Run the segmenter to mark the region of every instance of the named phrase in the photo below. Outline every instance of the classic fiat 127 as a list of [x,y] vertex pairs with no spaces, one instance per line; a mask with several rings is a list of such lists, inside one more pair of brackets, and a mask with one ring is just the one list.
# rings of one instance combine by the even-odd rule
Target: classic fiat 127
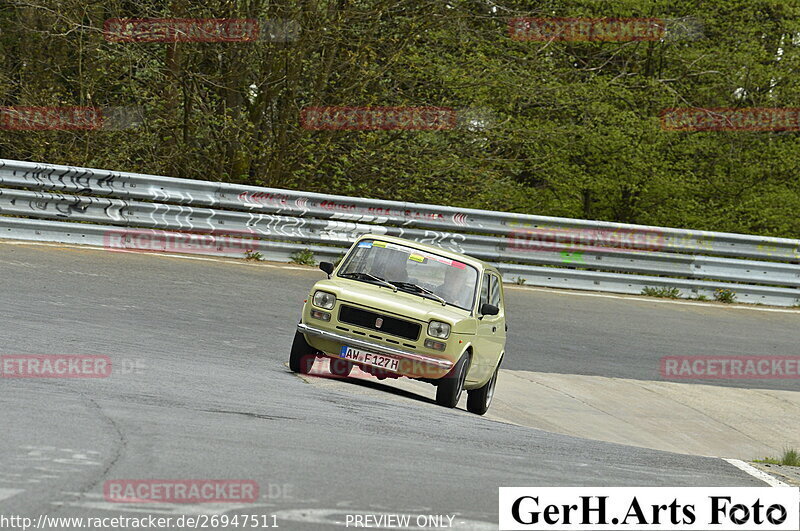
[[456,407],[463,391],[467,391],[467,410],[483,415],[490,406],[505,348],[506,331],[502,279],[497,269],[479,260],[457,253],[399,238],[367,234],[356,241],[338,266],[323,261],[319,266],[329,277],[314,284],[303,308],[301,321],[297,328],[289,360],[290,370],[300,373],[310,372],[317,357],[329,357],[329,370],[334,376],[347,377],[355,365],[380,379],[404,376],[436,385],[436,403],[446,407]]

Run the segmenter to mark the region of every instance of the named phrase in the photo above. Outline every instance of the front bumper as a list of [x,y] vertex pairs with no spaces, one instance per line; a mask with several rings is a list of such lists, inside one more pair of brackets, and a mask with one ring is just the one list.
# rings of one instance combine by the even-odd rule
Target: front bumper
[[347,336],[334,332],[309,326],[301,322],[296,328],[301,334],[333,343],[338,347],[335,353],[325,352],[329,356],[336,357],[341,346],[347,346],[396,358],[400,360],[398,373],[413,378],[427,378],[438,379],[449,373],[454,363],[450,360],[432,357],[423,354],[415,353]]

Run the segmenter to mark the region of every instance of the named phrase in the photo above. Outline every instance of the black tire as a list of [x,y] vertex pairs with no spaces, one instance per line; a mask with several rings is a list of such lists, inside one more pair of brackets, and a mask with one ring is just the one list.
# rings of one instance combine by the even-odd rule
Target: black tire
[[316,358],[315,350],[308,344],[304,336],[298,331],[295,335],[289,359],[289,364],[290,370],[296,373],[307,374],[310,372]]
[[491,403],[494,393],[499,370],[499,364],[494,373],[488,382],[480,388],[468,391],[467,408],[468,411],[475,414],[482,415],[486,413]]
[[469,364],[469,355],[465,354],[459,360],[449,373],[439,381],[436,392],[436,401],[438,405],[449,408],[454,408],[458,403],[464,388],[464,384]]
[[334,375],[338,377],[348,377],[353,367],[353,363],[345,359],[339,358],[330,358],[329,371]]

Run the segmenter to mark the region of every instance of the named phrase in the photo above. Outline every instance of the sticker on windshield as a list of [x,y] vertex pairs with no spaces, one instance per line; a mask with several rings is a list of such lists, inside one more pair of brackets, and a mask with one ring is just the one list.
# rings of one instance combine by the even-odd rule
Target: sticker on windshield
[[[391,249],[410,254],[409,255],[408,259],[421,263],[424,263],[426,258],[460,269],[466,269],[466,264],[423,251],[417,250],[412,251],[412,250],[406,247],[388,242],[375,241],[370,244],[370,246]],[[367,247],[366,242],[361,242],[359,246]]]
[[373,242],[369,241],[361,241],[363,242],[359,242],[358,247],[369,248],[370,248],[373,246]]
[[[414,254],[408,258],[421,262],[425,261],[418,259],[420,258],[425,258],[429,259],[460,269],[466,269],[466,264],[453,260],[446,258],[433,254],[420,251],[418,255]],[[414,258],[416,255],[418,258]]]

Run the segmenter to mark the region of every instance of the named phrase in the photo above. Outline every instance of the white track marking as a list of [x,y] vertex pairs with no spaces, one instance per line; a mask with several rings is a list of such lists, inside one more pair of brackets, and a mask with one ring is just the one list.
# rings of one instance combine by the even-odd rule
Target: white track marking
[[0,488],[0,501],[14,496],[25,491],[21,489],[16,489]]
[[733,459],[723,458],[723,460],[754,477],[768,484],[772,487],[791,487],[791,486],[756,468],[738,459]]
[[95,493],[72,493],[67,492],[63,494],[79,498],[74,501],[64,501],[50,502],[54,507],[70,507],[84,509],[128,513],[171,514],[178,515],[182,514],[193,515],[207,514],[212,515],[220,515],[227,512],[253,508],[253,504],[229,503],[172,503],[164,502],[142,503],[123,503],[106,501],[103,494]]

